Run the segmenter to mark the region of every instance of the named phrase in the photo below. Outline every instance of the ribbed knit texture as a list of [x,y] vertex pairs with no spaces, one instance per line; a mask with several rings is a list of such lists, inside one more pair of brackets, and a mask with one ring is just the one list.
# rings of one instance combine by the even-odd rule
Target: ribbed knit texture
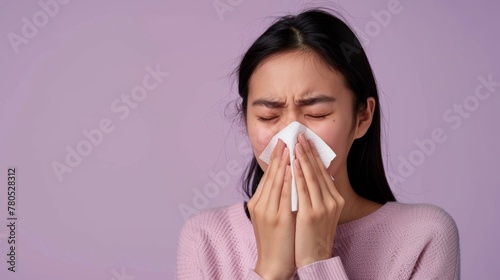
[[[459,238],[457,227],[451,216],[441,208],[427,204],[407,204],[396,202],[388,202],[376,211],[362,218],[338,226],[332,250],[332,258],[316,262],[297,269],[292,279],[440,279],[460,279],[460,261]],[[185,224],[180,233],[177,256],[177,276],[179,280],[190,279],[263,279],[253,270],[257,260],[257,251],[253,228],[244,211],[243,203],[238,203],[229,206],[206,210],[190,218]]]

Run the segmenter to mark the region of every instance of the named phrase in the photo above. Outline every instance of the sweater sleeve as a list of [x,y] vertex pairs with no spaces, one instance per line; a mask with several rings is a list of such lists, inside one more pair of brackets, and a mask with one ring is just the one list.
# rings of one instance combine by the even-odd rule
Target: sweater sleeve
[[343,265],[339,256],[337,256],[332,258],[312,263],[308,265],[302,267],[297,270],[298,275],[300,279],[327,279],[344,280],[348,280],[348,278],[343,266]]
[[[178,241],[177,254],[177,265],[176,272],[178,280],[190,280],[213,279],[234,279],[257,280],[265,280],[252,269],[248,269],[246,273],[238,274],[238,276],[232,275],[231,278],[223,278],[219,273],[224,272],[228,273],[228,265],[223,268],[219,267],[214,255],[209,252],[207,256],[206,246],[206,223],[207,219],[213,221],[213,216],[207,215],[196,215],[187,220],[181,229]],[[235,263],[231,263],[232,266],[229,269],[235,269]]]
[[203,279],[203,276],[201,268],[200,261],[198,257],[199,247],[200,243],[197,237],[200,234],[196,234],[197,228],[193,224],[193,219],[191,219],[186,222],[182,228],[178,241],[177,256],[177,280],[188,280]]
[[443,210],[439,209],[433,218],[432,224],[428,225],[432,228],[432,234],[425,245],[418,258],[412,273],[410,279],[414,280],[425,279],[460,279],[460,258],[459,235],[455,222],[450,215]]

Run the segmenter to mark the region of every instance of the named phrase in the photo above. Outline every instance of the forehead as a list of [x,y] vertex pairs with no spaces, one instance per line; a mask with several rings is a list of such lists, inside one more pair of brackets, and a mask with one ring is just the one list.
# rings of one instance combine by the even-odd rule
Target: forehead
[[331,94],[335,92],[339,92],[345,89],[343,75],[325,63],[316,53],[309,51],[299,51],[301,50],[276,54],[267,58],[255,69],[249,81],[249,99],[265,97],[284,99],[288,97],[296,98],[309,96],[317,92],[323,94]]

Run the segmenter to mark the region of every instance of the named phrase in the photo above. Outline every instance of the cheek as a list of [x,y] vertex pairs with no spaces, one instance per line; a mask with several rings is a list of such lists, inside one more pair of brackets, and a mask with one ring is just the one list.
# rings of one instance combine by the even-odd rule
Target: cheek
[[256,126],[249,131],[249,137],[255,157],[259,165],[264,172],[267,170],[267,164],[263,161],[259,159],[259,156],[265,148],[269,143],[271,139],[277,132],[274,132],[272,129]]
[[345,141],[342,136],[343,132],[342,126],[335,122],[330,123],[316,127],[313,129],[316,134],[333,149],[336,154],[338,155]]
[[342,165],[346,164],[347,156],[349,151],[349,147],[348,138],[350,128],[350,124],[346,122],[341,122],[338,118],[335,121],[326,125],[319,126],[314,128],[314,132],[320,136],[330,147],[334,151],[336,155],[335,159],[333,160],[328,169],[330,174],[336,174],[339,169]]
[[277,133],[270,129],[256,126],[252,130],[250,134],[250,138],[254,152],[254,153],[257,159],[258,157],[269,143],[272,137]]

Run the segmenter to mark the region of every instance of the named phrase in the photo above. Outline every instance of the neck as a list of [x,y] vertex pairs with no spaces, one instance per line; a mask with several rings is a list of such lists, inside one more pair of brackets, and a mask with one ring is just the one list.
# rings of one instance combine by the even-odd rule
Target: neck
[[346,223],[363,217],[375,211],[382,206],[382,205],[364,198],[358,195],[353,189],[348,178],[347,167],[345,164],[337,173],[334,177],[334,183],[336,188],[339,193],[344,199],[345,203],[341,215],[340,215],[338,224]]

